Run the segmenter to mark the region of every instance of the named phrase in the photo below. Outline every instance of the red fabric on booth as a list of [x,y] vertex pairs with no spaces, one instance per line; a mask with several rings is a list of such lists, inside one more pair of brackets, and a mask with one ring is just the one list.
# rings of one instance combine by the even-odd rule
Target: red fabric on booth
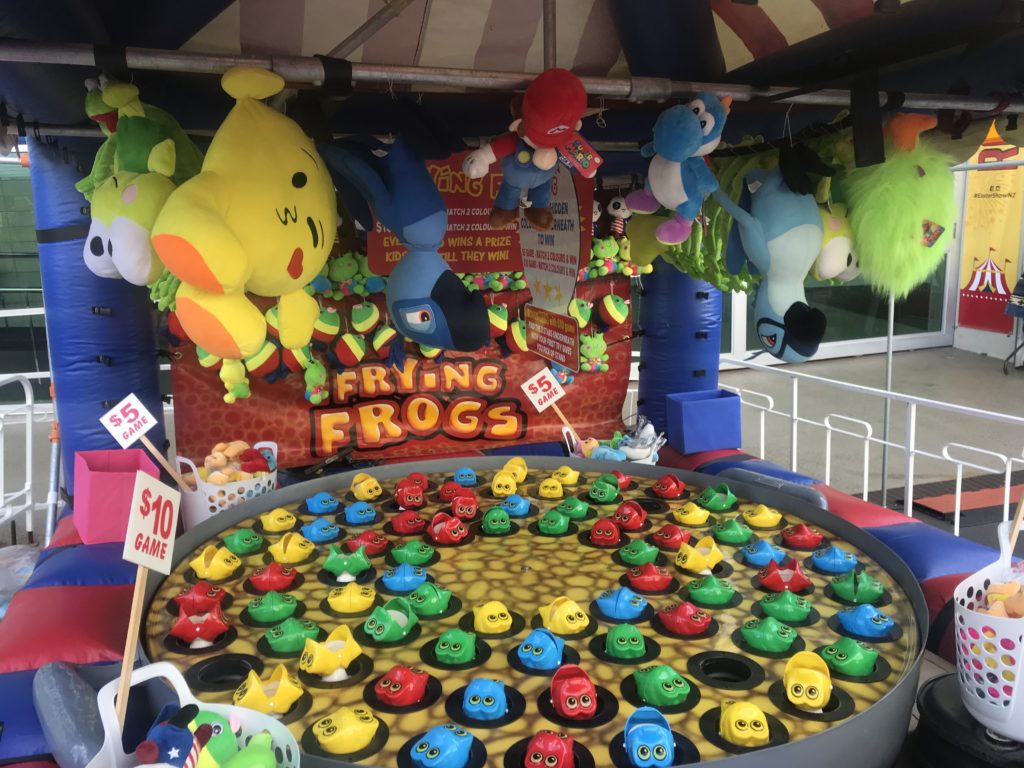
[[60,661],[79,664],[120,661],[123,652],[133,589],[133,585],[118,586],[46,587],[19,591],[12,599],[6,615],[0,625],[0,673],[35,669],[46,663]]
[[9,763],[5,765],[5,768],[57,768],[57,763],[46,761],[33,761],[35,762],[13,763],[14,764]]
[[956,587],[972,573],[969,572],[936,577],[925,580],[921,585],[928,608],[930,623],[930,629],[928,641],[928,648],[952,663],[955,663],[954,626],[951,601]]
[[921,523],[921,521],[842,492],[821,483],[810,486],[822,493],[828,502],[830,512],[838,517],[862,528],[881,527],[911,523]]
[[51,540],[49,547],[54,547],[76,545],[82,544],[82,541],[74,525],[73,518],[70,514],[59,520],[55,528],[54,534]]
[[683,454],[666,444],[659,449],[659,465],[693,471],[699,471],[699,466],[724,458],[747,455],[736,449],[723,449],[687,454]]

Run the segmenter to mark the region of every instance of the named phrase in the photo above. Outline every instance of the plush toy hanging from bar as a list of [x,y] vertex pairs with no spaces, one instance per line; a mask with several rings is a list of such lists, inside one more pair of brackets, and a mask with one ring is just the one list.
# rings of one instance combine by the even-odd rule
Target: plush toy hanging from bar
[[[447,211],[443,199],[425,165],[424,154],[437,154],[439,140],[410,117],[405,132],[391,145],[371,139],[323,144],[319,148],[350,214],[369,232],[375,218],[394,233],[407,250],[388,277],[386,300],[390,320],[399,333],[391,343],[391,362],[400,364],[405,338],[433,348],[472,351],[488,343],[490,338],[487,310],[482,293],[469,291],[439,254],[447,227]],[[433,151],[424,150],[428,143],[433,145]]]
[[464,161],[463,170],[470,179],[483,178],[495,162],[500,162],[503,179],[490,214],[490,225],[498,229],[519,220],[521,193],[525,190],[529,205],[522,213],[535,229],[549,230],[555,218],[549,208],[553,182],[560,161],[587,178],[593,178],[603,160],[579,134],[587,102],[586,92],[580,79],[567,69],[553,68],[541,73],[531,82],[521,100],[513,102],[513,120],[508,132],[469,154]]
[[654,232],[659,243],[675,246],[689,238],[693,222],[707,196],[718,189],[718,182],[707,165],[706,158],[719,144],[731,103],[731,97],[720,99],[712,93],[703,92],[687,104],[674,106],[661,113],[655,123],[653,141],[641,147],[642,155],[651,159],[644,188],[630,193],[624,201],[633,214],[652,214],[663,208],[673,212],[672,216],[660,222]]
[[151,241],[162,263],[182,282],[176,293],[176,315],[186,335],[209,355],[224,359],[219,374],[227,389],[226,402],[250,395],[243,359],[259,353],[267,337],[267,324],[263,314],[246,293],[277,299],[277,335],[284,350],[300,350],[309,344],[321,310],[316,300],[304,290],[325,265],[337,227],[337,205],[332,180],[314,144],[296,123],[260,101],[281,91],[285,82],[279,75],[265,70],[237,67],[225,72],[221,86],[237,101],[214,136],[199,174],[178,187],[170,196],[154,223]]

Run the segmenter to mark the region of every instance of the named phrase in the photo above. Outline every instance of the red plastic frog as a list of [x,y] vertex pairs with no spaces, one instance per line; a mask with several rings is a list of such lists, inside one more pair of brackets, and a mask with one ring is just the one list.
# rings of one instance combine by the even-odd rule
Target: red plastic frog
[[296,579],[297,573],[294,568],[282,565],[276,562],[272,562],[266,566],[258,569],[249,577],[249,581],[253,588],[261,592],[278,591],[284,591],[290,588]]
[[574,768],[573,748],[574,743],[572,738],[564,733],[547,730],[541,730],[531,738],[526,748],[523,768]]
[[682,529],[674,524],[669,523],[664,525],[652,534],[650,537],[651,542],[660,549],[670,551],[676,551],[684,544],[689,542],[692,534],[691,531]]
[[707,630],[712,620],[712,616],[706,611],[697,607],[689,602],[683,602],[670,608],[662,609],[657,615],[665,629],[673,634],[684,636],[689,636],[701,634]]
[[366,546],[365,552],[369,556],[375,556],[383,553],[388,547],[389,541],[386,537],[373,531],[364,531],[357,536],[346,540],[344,544],[350,552],[354,552],[361,546]]
[[670,474],[664,474],[652,486],[653,493],[660,498],[667,499],[677,499],[681,497],[686,487],[685,483],[675,476]]
[[550,692],[553,707],[556,713],[565,718],[576,720],[585,720],[595,716],[597,708],[597,695],[595,686],[585,671],[577,665],[569,664],[560,666],[552,678]]
[[458,483],[454,481],[446,481],[441,487],[438,492],[439,501],[446,503],[449,503],[465,489]]
[[636,501],[626,501],[619,506],[613,516],[613,520],[616,522],[621,530],[632,532],[641,530],[646,522],[647,514],[643,507]]
[[425,491],[428,489],[429,483],[427,476],[425,474],[418,472],[412,472],[404,478],[404,481],[408,481],[418,486]]
[[230,628],[224,618],[219,604],[214,604],[208,611],[192,614],[187,613],[184,607],[180,609],[178,619],[169,631],[169,635],[179,639],[183,642],[190,645],[197,641],[201,641],[203,645],[211,644]]
[[392,518],[391,523],[394,532],[401,535],[411,535],[420,533],[426,528],[426,520],[420,517],[416,511],[412,510],[404,510]]
[[445,545],[457,544],[464,540],[469,534],[469,530],[463,521],[456,517],[444,512],[437,512],[431,520],[428,529],[428,535],[435,543]]
[[784,546],[806,550],[812,550],[818,548],[824,537],[817,529],[802,523],[796,525],[787,527],[782,531],[781,536]]
[[630,587],[643,591],[654,592],[666,589],[671,585],[673,578],[672,574],[666,569],[650,562],[641,566],[631,567],[626,574]]
[[410,510],[419,510],[424,504],[424,491],[418,486],[412,483],[396,487],[395,494],[395,500],[400,508]]
[[219,607],[227,596],[227,592],[219,586],[214,586],[205,581],[198,581],[189,588],[183,590],[173,598],[178,607],[188,615],[200,614],[209,612],[215,607]]
[[476,517],[478,510],[478,500],[475,494],[467,489],[463,489],[467,493],[461,493],[455,496],[451,502],[451,514],[464,521],[470,521]]
[[592,544],[603,547],[612,547],[619,546],[622,534],[618,525],[613,519],[607,518],[602,518],[595,522],[590,532],[589,539]]
[[610,473],[615,476],[618,481],[620,491],[628,490],[632,483],[633,477],[618,470],[614,470]]
[[396,707],[406,707],[415,705],[422,700],[425,694],[429,676],[427,672],[401,664],[397,664],[380,677],[374,685],[373,690],[377,697],[386,704]]
[[767,567],[759,571],[757,575],[758,582],[764,589],[774,592],[788,591],[798,593],[807,589],[812,583],[802,569],[798,561],[791,558],[781,566],[774,560],[770,561]]

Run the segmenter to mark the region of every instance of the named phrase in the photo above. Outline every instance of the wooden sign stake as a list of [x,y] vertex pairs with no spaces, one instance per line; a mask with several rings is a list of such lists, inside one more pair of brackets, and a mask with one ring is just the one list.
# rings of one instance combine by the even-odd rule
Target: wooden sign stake
[[191,489],[180,474],[170,463],[166,458],[149,439],[146,435],[141,435],[139,440],[164,469],[174,480],[182,492],[190,491]]
[[144,566],[138,565],[127,634],[123,657],[116,702],[116,714],[119,731],[123,732],[131,681],[131,676],[134,666],[136,645],[141,622],[141,618],[148,575],[148,569]]

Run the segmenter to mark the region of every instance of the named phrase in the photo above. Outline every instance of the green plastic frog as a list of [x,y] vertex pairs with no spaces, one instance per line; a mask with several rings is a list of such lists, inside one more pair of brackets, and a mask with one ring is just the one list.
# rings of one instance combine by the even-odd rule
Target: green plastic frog
[[640,699],[646,704],[656,707],[672,707],[683,703],[690,696],[691,688],[687,680],[670,665],[663,664],[639,668],[632,675]]
[[633,659],[642,657],[646,652],[646,641],[643,635],[637,627],[631,624],[618,624],[611,628],[606,636],[604,649],[608,656],[619,659]]
[[782,653],[789,650],[798,637],[797,631],[773,617],[769,616],[763,619],[755,619],[748,621],[741,627],[740,632],[745,642],[753,648],[760,651],[771,653]]
[[476,654],[476,633],[467,632],[457,628],[447,630],[440,635],[435,646],[435,655],[439,663],[451,666],[466,664],[472,661]]
[[426,564],[433,556],[435,552],[434,548],[428,544],[424,542],[409,541],[402,545],[391,550],[391,555],[398,564],[407,563],[414,566],[418,566]]

